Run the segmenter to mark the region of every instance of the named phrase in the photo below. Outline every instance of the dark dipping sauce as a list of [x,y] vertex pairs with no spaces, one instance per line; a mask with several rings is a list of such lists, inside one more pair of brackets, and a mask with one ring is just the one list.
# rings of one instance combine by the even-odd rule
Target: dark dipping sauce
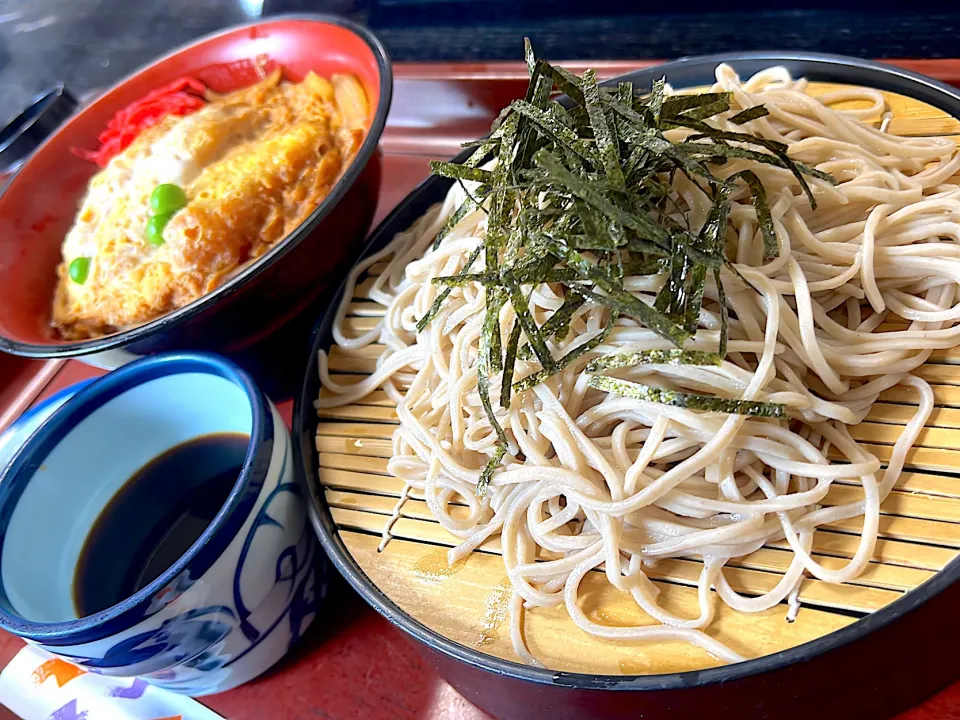
[[249,436],[241,433],[215,433],[194,438],[161,454],[135,473],[113,496],[93,525],[82,548],[74,575],[73,589],[74,605],[78,616],[83,617],[102,611],[128,598],[157,578],[180,558],[200,536],[223,506],[239,476],[249,443]]

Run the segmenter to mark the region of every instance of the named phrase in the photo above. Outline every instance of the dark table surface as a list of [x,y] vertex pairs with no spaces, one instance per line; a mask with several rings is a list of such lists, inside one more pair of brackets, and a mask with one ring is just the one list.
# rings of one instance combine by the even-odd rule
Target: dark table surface
[[672,5],[683,10],[669,13],[670,3],[655,3],[567,0],[0,0],[0,125],[18,113],[33,95],[62,80],[78,95],[111,84],[159,54],[199,36],[224,27],[283,12],[324,12],[344,15],[374,28],[395,60],[520,60],[522,36],[530,35],[542,56],[559,59],[667,58],[735,49],[804,49],[871,57],[902,58],[940,58],[960,55],[956,39],[960,25],[960,11],[938,10],[949,5],[932,4],[933,12],[910,12],[900,7],[888,10],[881,0],[869,3],[833,2],[775,3],[741,0],[722,12],[723,3],[690,0]]

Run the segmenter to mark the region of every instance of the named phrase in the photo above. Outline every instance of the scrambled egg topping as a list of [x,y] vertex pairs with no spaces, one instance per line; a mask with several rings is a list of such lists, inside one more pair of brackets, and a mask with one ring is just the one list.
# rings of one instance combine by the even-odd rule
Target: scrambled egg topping
[[[85,339],[142,324],[193,301],[224,283],[248,262],[264,254],[302,222],[327,195],[362,143],[369,116],[364,91],[353,76],[334,76],[330,82],[312,73],[299,84],[280,82],[279,71],[253,86],[215,99],[202,109],[184,117],[170,117],[144,132],[92,179],[74,224],[64,240],[52,321],[65,339]],[[175,213],[162,231],[162,245],[148,242],[146,228],[151,215],[149,197],[157,185],[178,184],[187,194],[187,206]],[[76,258],[89,258],[89,268],[82,283],[70,278],[69,266]]]

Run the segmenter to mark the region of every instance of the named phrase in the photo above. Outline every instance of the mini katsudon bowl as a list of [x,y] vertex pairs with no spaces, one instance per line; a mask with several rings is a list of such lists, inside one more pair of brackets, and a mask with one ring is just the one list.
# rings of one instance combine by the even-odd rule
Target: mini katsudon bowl
[[136,361],[78,389],[29,437],[0,476],[0,627],[89,671],[113,676],[138,677],[176,692],[198,696],[230,689],[270,668],[300,638],[314,617],[326,583],[325,565],[308,522],[302,494],[293,477],[290,437],[277,411],[244,371],[221,357],[202,353],[167,353]]
[[237,356],[287,325],[313,303],[358,253],[373,216],[379,190],[381,158],[377,146],[391,101],[392,73],[385,51],[370,31],[338,18],[317,16],[280,17],[212,35],[164,57],[110,89],[68,121],[33,154],[0,197],[0,350],[33,357],[78,357],[111,367],[135,357],[172,349],[210,349]]

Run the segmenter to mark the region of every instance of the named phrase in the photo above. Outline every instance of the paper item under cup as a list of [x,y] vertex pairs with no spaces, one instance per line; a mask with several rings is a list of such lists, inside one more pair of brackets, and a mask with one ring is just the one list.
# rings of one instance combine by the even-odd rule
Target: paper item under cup
[[25,720],[224,720],[220,716],[191,698],[175,694],[150,685],[140,678],[113,678],[90,673],[67,661],[48,654],[31,646],[25,646],[0,674],[0,703]]

